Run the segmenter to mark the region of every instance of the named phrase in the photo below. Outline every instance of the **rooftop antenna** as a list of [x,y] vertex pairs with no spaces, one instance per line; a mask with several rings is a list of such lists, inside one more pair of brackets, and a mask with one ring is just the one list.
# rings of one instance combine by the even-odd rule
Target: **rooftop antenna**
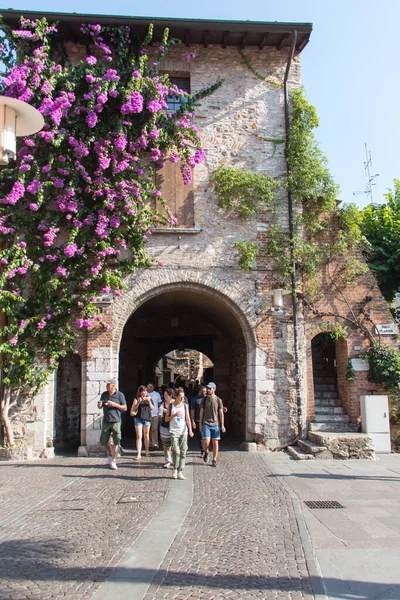
[[380,176],[377,174],[371,175],[372,163],[371,153],[372,152],[368,151],[367,145],[365,142],[365,147],[366,161],[364,161],[364,166],[365,174],[367,181],[367,183],[364,191],[357,191],[353,192],[353,196],[363,195],[367,195],[369,201],[373,206],[373,198],[372,187],[376,184],[375,179]]

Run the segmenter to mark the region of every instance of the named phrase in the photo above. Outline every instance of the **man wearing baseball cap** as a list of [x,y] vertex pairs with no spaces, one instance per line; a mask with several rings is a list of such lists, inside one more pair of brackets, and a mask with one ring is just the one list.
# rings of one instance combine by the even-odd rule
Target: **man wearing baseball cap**
[[[100,439],[100,443],[105,446],[108,454],[107,462],[111,469],[115,470],[118,468],[116,464],[121,438],[121,411],[124,412],[128,409],[124,394],[116,389],[116,379],[108,379],[106,386],[106,391],[102,393],[98,405],[98,409],[103,408],[103,419]],[[110,445],[110,435],[113,439],[113,446]]]
[[225,433],[223,404],[221,399],[216,394],[216,385],[213,381],[206,385],[207,391],[207,396],[201,401],[200,410],[200,428],[202,432],[204,454],[203,459],[206,464],[209,460],[209,448],[210,440],[212,440],[213,457],[212,466],[217,468],[217,459],[219,448],[220,432]]

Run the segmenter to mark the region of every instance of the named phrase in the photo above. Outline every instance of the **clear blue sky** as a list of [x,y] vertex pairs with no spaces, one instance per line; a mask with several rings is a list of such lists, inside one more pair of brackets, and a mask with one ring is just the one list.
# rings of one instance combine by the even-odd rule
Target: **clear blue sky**
[[399,150],[400,136],[400,80],[398,67],[400,8],[400,0],[277,0],[273,2],[269,0],[203,0],[197,3],[186,0],[151,0],[139,3],[115,0],[111,3],[103,0],[70,1],[59,5],[52,0],[20,0],[16,3],[8,2],[7,8],[46,11],[55,11],[121,15],[274,21],[312,22],[314,29],[309,43],[301,55],[304,83],[308,99],[316,106],[320,121],[317,137],[330,165],[333,174],[341,189],[339,198],[345,202],[355,201],[361,206],[367,203],[366,196],[353,197],[353,191],[364,190],[366,185],[364,170],[365,151],[364,146],[366,141],[372,155],[373,169],[372,174],[379,173],[374,191],[374,202],[382,202],[385,190],[392,185],[393,178],[400,178]]

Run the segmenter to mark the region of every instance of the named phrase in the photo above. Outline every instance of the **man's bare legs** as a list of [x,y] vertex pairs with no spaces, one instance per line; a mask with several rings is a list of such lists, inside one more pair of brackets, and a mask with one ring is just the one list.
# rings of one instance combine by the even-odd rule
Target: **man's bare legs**
[[206,464],[208,461],[208,457],[210,441],[210,438],[203,438],[203,446],[204,454],[203,459]]
[[219,449],[219,440],[212,439],[213,457],[213,461],[216,461],[218,455]]
[[105,447],[109,456],[111,456],[113,462],[115,462],[118,456],[119,448],[120,447],[119,444],[112,444],[112,446],[109,442]]

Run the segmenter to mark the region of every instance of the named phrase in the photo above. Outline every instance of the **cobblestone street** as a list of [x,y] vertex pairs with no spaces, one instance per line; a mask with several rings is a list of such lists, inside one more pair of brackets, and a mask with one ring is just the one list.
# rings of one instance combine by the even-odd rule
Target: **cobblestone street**
[[[60,598],[83,599],[108,597],[118,600],[128,597],[140,600],[181,599],[257,598],[291,600],[314,598],[291,499],[277,478],[271,478],[267,463],[261,455],[230,450],[221,453],[217,470],[206,464],[194,453],[189,455],[185,481],[174,481],[162,467],[161,452],[138,463],[133,462],[133,454],[127,454],[119,462],[118,472],[109,471],[101,458],[60,458],[50,461],[0,464],[0,495],[2,507],[0,565],[0,598],[9,600]],[[176,531],[171,530],[171,539],[153,573],[145,568],[135,574],[135,561],[124,563],[131,547],[135,550],[138,538],[149,548],[150,556],[162,542],[162,533],[172,526],[170,520],[176,511],[181,512],[182,520]],[[113,580],[125,580],[126,592],[113,587]],[[150,526],[159,518],[164,520],[159,532]],[[187,505],[185,509],[180,508],[176,499],[181,497]]]

